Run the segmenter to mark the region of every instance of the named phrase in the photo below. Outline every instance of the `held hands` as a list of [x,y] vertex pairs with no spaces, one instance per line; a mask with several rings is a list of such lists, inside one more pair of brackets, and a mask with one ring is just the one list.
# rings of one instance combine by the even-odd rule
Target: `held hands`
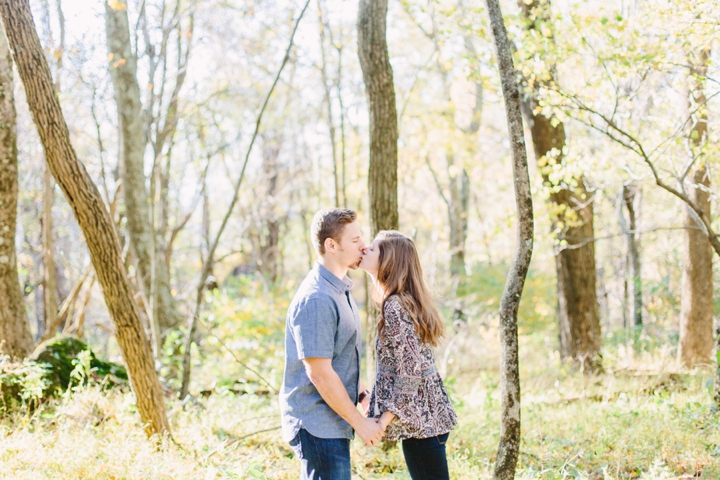
[[395,415],[388,411],[382,413],[381,418],[371,419],[365,419],[375,422],[381,429],[380,433],[378,437],[373,437],[367,440],[362,436],[366,446],[371,447],[376,446],[380,441],[384,435],[388,425],[393,419]]
[[384,434],[385,429],[379,419],[363,418],[361,423],[355,428],[356,432],[365,443],[365,446],[371,447],[379,444]]

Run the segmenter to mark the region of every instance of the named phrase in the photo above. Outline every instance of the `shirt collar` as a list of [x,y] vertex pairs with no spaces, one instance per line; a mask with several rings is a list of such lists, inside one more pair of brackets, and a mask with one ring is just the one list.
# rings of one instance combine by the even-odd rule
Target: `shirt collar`
[[321,277],[327,281],[334,287],[341,292],[345,293],[351,290],[353,286],[353,282],[346,276],[342,279],[339,278],[325,267],[318,262],[316,262],[315,265]]

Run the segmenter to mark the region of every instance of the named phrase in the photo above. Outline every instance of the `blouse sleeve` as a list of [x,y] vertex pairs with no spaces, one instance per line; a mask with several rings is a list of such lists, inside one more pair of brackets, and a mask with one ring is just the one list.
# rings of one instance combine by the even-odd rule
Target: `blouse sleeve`
[[378,406],[380,411],[390,411],[403,423],[412,428],[421,428],[422,422],[420,410],[416,404],[419,391],[422,381],[422,359],[420,353],[420,343],[413,324],[403,319],[403,308],[396,300],[390,300],[385,303],[384,314],[385,325],[382,334],[381,344],[384,351],[378,353],[386,359],[383,363],[385,367],[377,375],[385,377],[382,382],[385,388],[379,389],[377,397]]

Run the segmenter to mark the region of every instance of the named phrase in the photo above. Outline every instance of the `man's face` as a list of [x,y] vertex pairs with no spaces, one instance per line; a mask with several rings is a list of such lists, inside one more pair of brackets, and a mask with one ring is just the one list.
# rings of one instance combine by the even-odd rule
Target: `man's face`
[[337,252],[339,262],[351,269],[357,269],[366,247],[361,237],[361,233],[360,228],[357,222],[353,222],[346,225],[337,243],[336,254]]

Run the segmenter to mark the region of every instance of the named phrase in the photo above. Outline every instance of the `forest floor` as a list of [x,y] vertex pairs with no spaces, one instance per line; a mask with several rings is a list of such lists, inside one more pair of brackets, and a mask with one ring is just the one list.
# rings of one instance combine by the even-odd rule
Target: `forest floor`
[[[691,478],[720,478],[720,424],[718,412],[711,412],[707,381],[713,376],[710,368],[685,371],[678,367],[669,348],[641,352],[623,346],[605,351],[605,375],[587,376],[561,369],[549,347],[553,342],[547,334],[521,334],[522,406],[522,446],[517,478],[650,479]],[[191,479],[242,478],[297,479],[299,464],[280,437],[277,401],[274,395],[239,395],[221,391],[185,404],[169,399],[167,403],[175,443],[165,440],[159,449],[145,437],[130,392],[102,392],[96,387],[80,387],[73,394],[44,404],[32,414],[20,414],[0,420],[0,477],[18,479],[52,478],[57,479]],[[449,364],[448,385],[461,422],[447,443],[451,474],[454,479],[490,478],[499,435],[499,396],[496,337],[492,331],[456,347],[457,362]],[[356,439],[352,444],[354,479],[409,478],[399,449],[367,449]],[[471,357],[461,352],[476,352]]]

